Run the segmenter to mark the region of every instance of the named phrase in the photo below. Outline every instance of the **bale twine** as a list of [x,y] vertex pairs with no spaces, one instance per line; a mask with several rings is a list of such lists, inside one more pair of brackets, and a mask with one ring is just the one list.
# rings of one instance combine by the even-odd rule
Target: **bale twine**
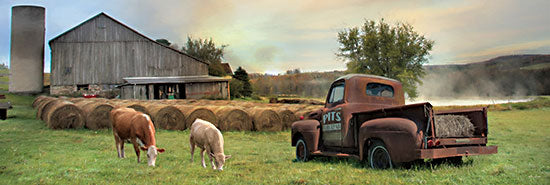
[[193,122],[198,118],[205,120],[213,124],[217,127],[218,127],[218,119],[216,115],[210,110],[203,106],[175,106],[182,111],[185,116],[185,127],[184,129],[190,128]]
[[219,119],[218,124],[218,128],[223,131],[229,131],[233,130],[240,131],[250,131],[253,129],[253,125],[252,120],[248,113],[242,109],[238,107],[230,106],[220,106],[213,109],[214,112]]
[[70,101],[61,100],[55,102],[53,106],[51,107],[47,113],[46,120],[47,126],[52,129],[64,129],[69,128],[78,129],[84,127],[85,119],[81,109],[80,109]]
[[435,115],[435,128],[437,137],[469,137],[473,136],[474,131],[474,127],[470,120],[466,116],[458,115]]
[[85,124],[86,128],[93,130],[96,130],[106,128],[111,128],[112,124],[109,115],[110,117],[110,112],[114,107],[111,105],[107,103],[99,102],[95,102],[93,103],[89,103],[82,107],[81,108],[85,117]]
[[252,117],[255,130],[260,131],[281,131],[282,129],[282,122],[280,117],[276,112],[271,109],[265,108],[253,108],[251,109],[250,109],[249,113]]
[[176,107],[172,105],[168,105],[163,107],[156,113],[155,119],[156,123],[154,124],[163,129],[172,130],[182,130],[186,129],[185,116],[183,112],[179,109]]
[[285,130],[290,128],[293,122],[297,121],[299,118],[299,117],[295,115],[295,113],[287,109],[281,109],[277,111],[281,119],[282,123],[282,129]]

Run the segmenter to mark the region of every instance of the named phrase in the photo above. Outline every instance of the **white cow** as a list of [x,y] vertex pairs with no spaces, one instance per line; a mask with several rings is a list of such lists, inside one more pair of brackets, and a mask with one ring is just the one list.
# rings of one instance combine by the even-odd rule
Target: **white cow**
[[196,119],[192,125],[190,131],[191,158],[191,162],[193,162],[193,158],[195,146],[201,147],[201,153],[202,167],[206,168],[204,157],[205,150],[208,153],[210,160],[213,169],[222,170],[226,159],[228,159],[232,156],[228,155],[225,155],[223,146],[224,142],[223,137],[221,133],[214,125],[207,121],[200,119]]

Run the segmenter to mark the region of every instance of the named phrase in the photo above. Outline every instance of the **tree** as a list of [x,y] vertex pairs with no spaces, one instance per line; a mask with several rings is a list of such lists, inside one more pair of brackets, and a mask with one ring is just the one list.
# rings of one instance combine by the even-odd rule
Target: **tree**
[[237,79],[231,79],[229,83],[230,87],[230,97],[233,98],[239,98],[243,96],[241,93],[241,92],[243,88],[243,82]]
[[155,41],[166,46],[170,46],[172,44],[166,39],[159,39],[155,40]]
[[[249,97],[252,95],[252,88],[248,74],[243,68],[239,66],[237,70],[234,73],[233,78],[238,80],[242,82],[242,88],[239,92],[242,96]],[[231,86],[230,88],[232,88]]]
[[193,39],[189,36],[187,42],[182,48],[182,51],[188,54],[201,60],[209,63],[209,75],[218,76],[225,76],[226,74],[221,64],[222,58],[223,60],[224,49],[228,45],[221,45],[220,47],[216,47],[215,43],[210,39]]
[[414,31],[411,25],[404,23],[399,23],[394,26],[385,23],[382,18],[377,25],[375,21],[366,20],[362,27],[355,27],[343,30],[338,33],[339,51],[335,54],[340,58],[347,61],[347,73],[362,73],[382,76],[399,80],[403,85],[404,90],[411,99],[418,96],[416,86],[423,83],[420,79],[425,73],[422,65],[428,62],[428,57],[432,48],[434,41],[428,39]]

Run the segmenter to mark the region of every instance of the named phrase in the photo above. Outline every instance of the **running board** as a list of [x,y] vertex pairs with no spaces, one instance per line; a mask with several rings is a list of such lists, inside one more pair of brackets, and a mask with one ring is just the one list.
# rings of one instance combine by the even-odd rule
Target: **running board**
[[342,153],[336,152],[332,152],[324,151],[324,152],[317,150],[319,151],[312,152],[311,155],[323,156],[338,157],[347,157],[356,158],[358,160],[361,158],[357,155]]

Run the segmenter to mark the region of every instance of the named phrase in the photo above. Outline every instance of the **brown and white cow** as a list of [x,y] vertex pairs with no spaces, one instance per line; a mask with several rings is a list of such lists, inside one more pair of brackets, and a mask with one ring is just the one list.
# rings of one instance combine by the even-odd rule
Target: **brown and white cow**
[[155,162],[158,154],[163,152],[166,150],[156,147],[155,132],[154,126],[149,116],[143,113],[135,111],[134,109],[128,108],[119,108],[111,110],[110,117],[117,150],[119,158],[125,158],[124,147],[124,141],[129,141],[133,144],[137,157],[137,162],[140,163],[140,149],[146,151],[147,151],[148,165],[151,166],[155,166]]
[[226,159],[228,159],[232,156],[228,155],[225,155],[223,146],[224,142],[223,137],[221,133],[214,125],[207,121],[199,119],[196,119],[192,125],[190,131],[191,158],[191,162],[193,162],[193,158],[195,146],[201,147],[201,153],[202,167],[206,168],[204,157],[205,150],[208,153],[212,167],[213,169],[222,170]]

